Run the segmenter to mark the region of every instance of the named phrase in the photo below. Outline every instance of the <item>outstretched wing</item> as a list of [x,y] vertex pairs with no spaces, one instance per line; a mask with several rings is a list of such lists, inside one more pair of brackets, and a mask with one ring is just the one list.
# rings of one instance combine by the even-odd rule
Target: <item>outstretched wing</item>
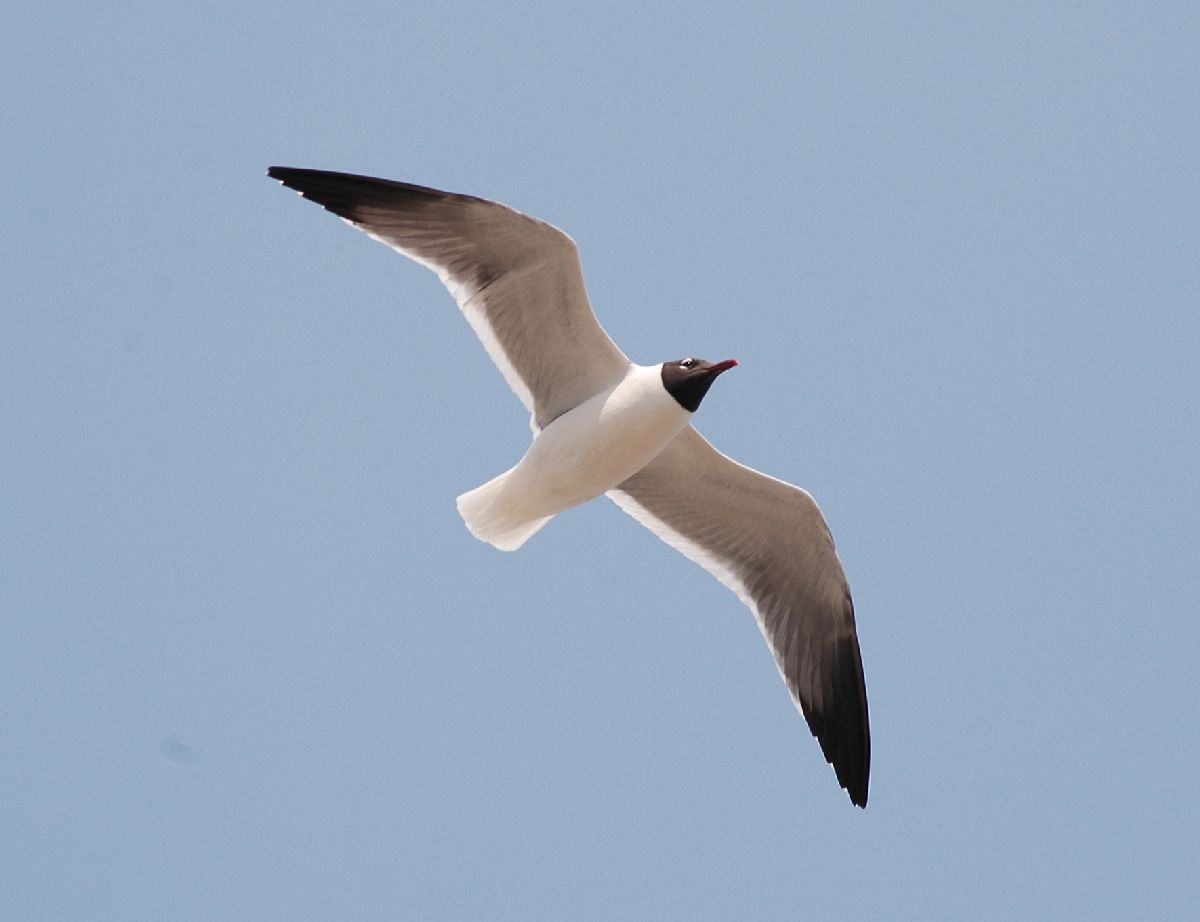
[[450,291],[507,382],[529,410],[538,428],[621,379],[630,363],[597,322],[587,297],[576,247],[571,238],[557,228],[498,203],[411,184],[342,173],[274,166],[267,173],[376,239],[433,270]]
[[741,465],[720,453],[689,425],[655,460],[607,495],[625,511],[734,591],[755,615],[784,681],[854,805],[866,806],[870,760],[870,738],[866,690],[850,591],[830,533],[816,504],[804,490]]

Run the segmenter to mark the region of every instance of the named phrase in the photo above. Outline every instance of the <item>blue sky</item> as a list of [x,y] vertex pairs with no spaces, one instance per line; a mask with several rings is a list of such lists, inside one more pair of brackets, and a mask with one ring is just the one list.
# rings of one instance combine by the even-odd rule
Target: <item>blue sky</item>
[[[0,350],[0,917],[30,919],[1185,918],[1200,900],[1197,663],[1200,280],[1200,19],[1185,4],[954,6],[374,4],[353,13],[296,3],[7,8],[1,33],[0,160],[7,175]],[[265,178],[272,162],[383,175],[495,198],[562,226],[580,243],[590,294],[605,327],[636,361],[695,355],[742,360],[705,401],[697,426],[725,452],[812,491],[828,517],[853,586],[871,705],[874,752],[870,807],[852,809],[792,706],[750,616],[728,591],[603,501],[566,513],[513,556],[472,540],[452,500],[512,464],[528,444],[526,418],[436,279]]]

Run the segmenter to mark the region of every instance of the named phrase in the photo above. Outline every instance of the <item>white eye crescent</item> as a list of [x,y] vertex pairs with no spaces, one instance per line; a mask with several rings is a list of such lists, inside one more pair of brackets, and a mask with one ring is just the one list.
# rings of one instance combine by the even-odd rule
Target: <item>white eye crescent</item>
[[694,359],[688,358],[680,362],[681,367],[686,368],[690,368],[695,364]]

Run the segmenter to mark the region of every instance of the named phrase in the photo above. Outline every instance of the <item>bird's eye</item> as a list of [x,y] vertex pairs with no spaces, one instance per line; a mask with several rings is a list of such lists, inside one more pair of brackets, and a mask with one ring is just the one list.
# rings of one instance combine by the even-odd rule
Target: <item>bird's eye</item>
[[680,362],[680,366],[684,368],[691,368],[694,364],[694,359],[688,358]]

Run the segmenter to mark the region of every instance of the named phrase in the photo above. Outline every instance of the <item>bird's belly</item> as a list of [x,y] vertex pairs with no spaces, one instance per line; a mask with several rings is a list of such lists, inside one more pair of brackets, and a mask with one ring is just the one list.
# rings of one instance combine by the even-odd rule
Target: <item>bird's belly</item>
[[633,406],[609,395],[598,395],[555,420],[538,434],[527,453],[513,470],[511,487],[522,495],[524,505],[540,514],[551,514],[592,499],[622,483],[656,457],[688,423],[691,416],[671,399]]

